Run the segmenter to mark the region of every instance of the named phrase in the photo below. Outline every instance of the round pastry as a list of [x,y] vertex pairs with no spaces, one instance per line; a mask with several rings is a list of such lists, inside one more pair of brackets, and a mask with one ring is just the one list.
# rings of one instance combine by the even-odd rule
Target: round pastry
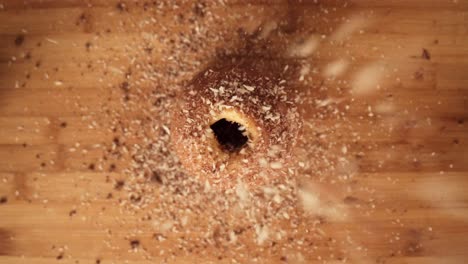
[[292,77],[293,67],[283,63],[270,60],[229,58],[227,63],[214,64],[196,76],[179,97],[181,103],[175,113],[172,123],[172,142],[182,164],[188,172],[203,181],[225,188],[230,188],[240,182],[250,185],[268,184],[288,176],[291,157],[291,148],[295,145],[301,124],[296,104],[300,100],[297,92],[288,81]]

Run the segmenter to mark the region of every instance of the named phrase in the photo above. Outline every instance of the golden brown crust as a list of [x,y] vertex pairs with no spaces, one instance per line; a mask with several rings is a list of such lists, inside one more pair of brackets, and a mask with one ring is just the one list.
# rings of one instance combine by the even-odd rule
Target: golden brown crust
[[[238,180],[251,185],[264,184],[276,179],[287,176],[290,157],[290,150],[294,146],[301,124],[296,105],[297,95],[294,87],[290,87],[287,80],[291,79],[292,65],[268,60],[237,59],[232,57],[228,63],[214,65],[198,75],[181,95],[181,106],[174,114],[172,139],[181,162],[190,173],[212,184],[228,188],[236,185]],[[236,152],[229,152],[222,149],[210,127],[213,123],[222,118],[239,123],[244,126],[249,140],[247,146]]]

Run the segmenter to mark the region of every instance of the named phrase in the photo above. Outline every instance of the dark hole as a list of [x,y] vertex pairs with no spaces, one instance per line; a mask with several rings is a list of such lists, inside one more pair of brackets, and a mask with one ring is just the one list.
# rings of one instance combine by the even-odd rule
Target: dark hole
[[217,140],[223,149],[228,150],[226,151],[233,152],[239,150],[247,144],[248,138],[240,129],[241,125],[235,122],[229,121],[223,118],[212,124],[210,127],[213,131],[215,135]]

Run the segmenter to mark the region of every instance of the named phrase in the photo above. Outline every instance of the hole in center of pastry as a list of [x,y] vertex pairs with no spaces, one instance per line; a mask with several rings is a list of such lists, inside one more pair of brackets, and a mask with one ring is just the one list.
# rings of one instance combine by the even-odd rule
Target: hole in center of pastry
[[227,119],[223,118],[214,123],[210,126],[216,138],[222,149],[230,152],[234,152],[239,150],[243,148],[247,144],[248,140],[248,136],[246,134],[246,128],[242,125],[236,122],[225,120]]

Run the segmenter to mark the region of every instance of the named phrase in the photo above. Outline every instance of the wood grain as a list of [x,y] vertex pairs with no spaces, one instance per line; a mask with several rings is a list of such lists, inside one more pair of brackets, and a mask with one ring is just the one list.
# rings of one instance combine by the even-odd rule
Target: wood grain
[[[302,39],[305,33],[332,34],[343,22],[343,18],[362,13],[372,21],[366,29],[337,44],[323,43],[315,57],[304,59],[320,72],[331,62],[340,58],[348,58],[351,64],[342,79],[349,83],[361,68],[375,61],[383,61],[388,71],[382,85],[386,88],[376,96],[355,103],[349,111],[350,133],[331,134],[326,140],[337,142],[335,147],[339,152],[342,144],[348,144],[352,153],[366,152],[351,158],[356,162],[356,176],[347,188],[353,190],[353,197],[340,193],[338,187],[322,186],[336,191],[336,201],[344,206],[352,217],[344,221],[329,221],[322,228],[331,237],[346,239],[341,230],[352,232],[366,249],[362,251],[353,249],[345,258],[323,260],[317,257],[327,253],[336,244],[318,242],[314,249],[305,247],[302,254],[307,256],[305,263],[341,263],[346,260],[351,263],[468,263],[468,105],[468,0],[393,0],[383,1],[367,0],[335,1],[264,1],[236,0],[211,10],[215,15],[227,17],[224,25],[210,25],[215,30],[235,31],[238,27],[250,32],[292,6],[303,16],[299,26],[308,29],[296,35],[291,34],[291,39]],[[230,263],[229,259],[218,259],[216,252],[205,254],[183,254],[167,259],[151,251],[152,233],[139,221],[138,216],[122,215],[115,198],[123,194],[114,188],[115,179],[124,178],[125,161],[103,158],[106,148],[112,148],[111,120],[102,112],[121,108],[120,86],[130,58],[118,55],[134,52],[134,40],[142,37],[142,31],[130,24],[145,14],[140,8],[130,8],[130,12],[122,12],[116,7],[120,1],[36,0],[26,1],[0,0],[0,166],[0,263],[163,263],[200,263],[208,261]],[[150,33],[167,32],[176,36],[190,27],[173,21],[179,10],[151,14],[158,21]],[[170,42],[153,41],[151,57],[155,67],[165,68]],[[338,118],[325,120],[309,119],[310,126],[305,126],[304,133],[327,131],[339,122]],[[131,250],[127,231],[136,227],[141,231],[139,240],[152,259]],[[301,263],[295,252],[283,252],[288,258],[274,253],[260,263]],[[375,108],[378,103],[390,103],[396,112],[369,115],[369,106]],[[367,215],[359,215],[357,209],[372,204],[376,207]],[[159,244],[158,248],[172,250],[171,239]],[[188,11],[194,2],[182,1],[180,9]],[[232,14],[252,19],[230,19]],[[430,58],[423,58],[423,49],[430,53]],[[143,83],[141,89],[152,88]],[[224,44],[213,40],[214,46]],[[309,112],[303,118],[313,118]],[[330,86],[343,84],[330,82]],[[142,113],[132,113],[136,118]]]

